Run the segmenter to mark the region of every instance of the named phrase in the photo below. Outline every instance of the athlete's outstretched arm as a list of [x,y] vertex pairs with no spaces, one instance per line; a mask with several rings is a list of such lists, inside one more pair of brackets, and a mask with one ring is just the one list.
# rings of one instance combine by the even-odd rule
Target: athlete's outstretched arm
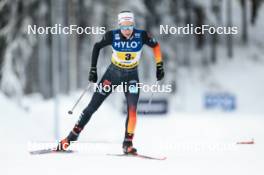
[[152,35],[144,31],[143,34],[143,43],[147,45],[153,49],[154,56],[156,63],[157,70],[156,75],[158,81],[162,79],[163,79],[165,72],[164,74],[163,63],[162,55],[159,43],[156,40],[156,39],[151,36]]
[[108,31],[99,42],[95,43],[93,48],[92,55],[92,60],[91,67],[93,68],[95,67],[96,69],[98,57],[100,52],[100,49],[108,45],[111,45],[112,41],[112,31]]
[[145,44],[152,48],[153,50],[154,56],[156,63],[158,63],[162,62],[162,55],[159,43],[156,40],[151,34],[145,31],[143,33],[143,44]]
[[93,48],[91,62],[91,67],[89,75],[89,81],[94,82],[94,83],[97,82],[97,62],[99,55],[101,47],[102,48],[108,45],[111,45],[112,41],[112,31],[108,31],[104,36],[100,42],[95,43],[94,47]]

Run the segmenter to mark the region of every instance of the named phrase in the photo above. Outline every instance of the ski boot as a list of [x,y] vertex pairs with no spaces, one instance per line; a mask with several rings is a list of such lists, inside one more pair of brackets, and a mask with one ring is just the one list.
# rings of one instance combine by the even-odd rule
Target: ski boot
[[129,134],[127,133],[124,140],[123,145],[123,150],[124,154],[130,154],[134,155],[137,154],[137,149],[133,147],[132,138],[133,140],[133,134]]
[[82,129],[82,128],[79,127],[75,125],[75,126],[72,131],[71,131],[67,137],[60,141],[56,149],[56,151],[66,151],[69,146],[70,146],[71,142],[75,141],[77,140],[80,133]]

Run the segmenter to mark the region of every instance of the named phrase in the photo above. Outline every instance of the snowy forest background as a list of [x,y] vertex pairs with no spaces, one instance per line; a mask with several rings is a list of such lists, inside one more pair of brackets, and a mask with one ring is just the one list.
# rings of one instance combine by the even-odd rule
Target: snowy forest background
[[[0,0],[0,129],[0,156],[1,174],[8,175],[20,174],[45,175],[59,172],[64,175],[81,174],[123,174],[164,174],[169,175],[182,174],[225,175],[223,174],[256,175],[263,175],[264,119],[264,31],[264,0],[105,0]],[[122,144],[124,136],[126,115],[121,107],[126,107],[124,95],[113,93],[96,112],[76,143],[71,145],[74,154],[49,154],[41,156],[30,155],[29,151],[56,147],[58,142],[69,133],[82,111],[90,101],[92,93],[86,93],[71,115],[67,114],[88,83],[88,75],[93,44],[100,39],[103,35],[27,35],[27,25],[50,26],[56,24],[86,26],[106,26],[108,31],[117,27],[117,14],[122,10],[128,10],[135,12],[137,27],[152,32],[160,43],[164,58],[166,76],[161,83],[174,85],[172,93],[154,93],[153,100],[165,99],[168,105],[167,113],[157,115],[137,113],[137,127],[133,144],[140,154],[155,156],[166,156],[167,160],[161,162],[122,156],[116,157],[107,154],[122,153]],[[216,26],[238,26],[238,35],[159,35],[159,25],[184,26],[189,23],[198,26],[204,24]],[[139,67],[140,79],[144,84],[155,84],[155,66],[152,50],[145,46]],[[110,62],[111,47],[100,51],[98,74],[100,79]],[[206,107],[205,102],[208,94],[215,95],[213,108]],[[152,94],[141,92],[140,99],[149,100]],[[160,107],[152,103],[147,109],[156,110]],[[139,103],[138,108],[145,107]],[[250,143],[245,145],[238,142]]]
[[[88,81],[88,75],[93,44],[103,36],[101,35],[28,35],[27,30],[27,25],[50,26],[57,24],[64,26],[75,24],[82,27],[89,26],[106,26],[108,30],[117,27],[117,13],[123,10],[132,10],[135,14],[137,27],[148,30],[153,33],[161,44],[165,62],[166,74],[164,82],[173,84],[173,93],[177,94],[180,90],[184,80],[197,70],[202,71],[198,80],[203,81],[214,67],[213,66],[222,61],[229,62],[238,57],[237,63],[241,62],[241,55],[246,56],[248,60],[263,61],[264,50],[263,33],[263,11],[263,0],[166,0],[162,1],[150,0],[135,0],[131,1],[113,0],[37,0],[0,0],[0,7],[0,88],[3,93],[19,102],[26,94],[39,93],[45,98],[50,98],[57,94],[67,94],[77,89],[85,87]],[[159,28],[160,24],[175,26],[184,26],[189,23],[198,26],[204,24],[216,26],[238,26],[238,35],[159,35]],[[140,67],[142,80],[148,82],[154,82],[155,78],[153,56],[150,49],[145,49]],[[98,65],[100,77],[110,62],[111,49],[105,49],[101,51]],[[210,83],[214,87],[218,87],[214,83]]]

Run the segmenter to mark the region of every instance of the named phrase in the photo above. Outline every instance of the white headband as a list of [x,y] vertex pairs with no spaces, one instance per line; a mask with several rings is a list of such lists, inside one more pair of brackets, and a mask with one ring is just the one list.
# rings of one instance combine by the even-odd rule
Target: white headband
[[118,24],[119,24],[125,21],[129,21],[134,23],[134,14],[131,12],[122,12],[118,14]]

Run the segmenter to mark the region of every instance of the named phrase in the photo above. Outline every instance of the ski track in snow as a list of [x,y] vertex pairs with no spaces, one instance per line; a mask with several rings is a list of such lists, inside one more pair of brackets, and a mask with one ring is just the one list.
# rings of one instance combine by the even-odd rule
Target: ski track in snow
[[[263,116],[253,115],[252,116],[233,113],[226,114],[220,113],[172,113],[167,116],[160,118],[143,117],[139,116],[134,145],[138,148],[139,153],[156,156],[166,156],[167,160],[163,161],[147,160],[130,157],[118,157],[106,156],[110,153],[120,153],[124,129],[125,118],[119,113],[112,109],[112,105],[106,102],[96,113],[81,135],[79,142],[70,148],[77,150],[77,153],[69,154],[30,155],[28,152],[28,146],[29,142],[41,142],[54,141],[52,128],[53,124],[52,113],[53,102],[31,98],[26,102],[32,105],[28,112],[23,110],[1,95],[0,103],[5,106],[5,117],[0,117],[2,130],[1,135],[1,156],[0,160],[1,168],[1,174],[53,174],[57,173],[66,175],[71,174],[140,174],[144,173],[157,174],[236,174],[244,175],[249,174],[259,175],[263,173],[262,167],[264,151]],[[67,106],[61,109],[60,127],[61,137],[65,137],[77,119],[78,111],[71,117],[66,114],[66,109],[75,97],[75,93],[70,97],[61,97],[61,106]],[[256,144],[250,145],[237,145],[236,142],[241,141],[250,140],[253,138]],[[77,145],[82,143],[86,144],[87,150],[78,149]],[[81,106],[86,106],[84,102]]]

